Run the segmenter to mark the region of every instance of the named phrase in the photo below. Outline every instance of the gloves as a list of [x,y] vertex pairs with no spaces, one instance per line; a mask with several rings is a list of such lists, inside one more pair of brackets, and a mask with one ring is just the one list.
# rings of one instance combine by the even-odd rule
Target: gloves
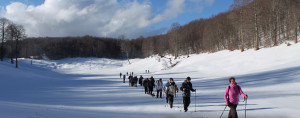
[[248,95],[247,95],[243,98],[248,99]]

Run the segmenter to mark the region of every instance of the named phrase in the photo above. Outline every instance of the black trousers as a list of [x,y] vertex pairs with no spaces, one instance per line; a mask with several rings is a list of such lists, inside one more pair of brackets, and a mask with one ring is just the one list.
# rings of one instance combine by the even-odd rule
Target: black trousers
[[149,93],[152,94],[153,90],[153,86],[150,86],[149,89]]
[[229,103],[228,107],[230,107],[230,112],[229,110],[228,118],[238,118],[237,111],[236,112],[237,104],[233,104]]
[[144,86],[145,92],[145,94],[148,94],[148,87]]
[[167,104],[169,100],[168,96],[169,98],[168,93],[165,93],[166,95],[165,94],[166,98],[166,102]]
[[157,90],[157,99],[160,94],[160,98],[162,98],[162,90]]
[[184,110],[187,111],[188,109],[189,104],[190,106],[190,97],[183,97]]
[[167,94],[167,101],[169,102],[170,106],[171,109],[173,107],[173,103],[174,97],[173,95]]

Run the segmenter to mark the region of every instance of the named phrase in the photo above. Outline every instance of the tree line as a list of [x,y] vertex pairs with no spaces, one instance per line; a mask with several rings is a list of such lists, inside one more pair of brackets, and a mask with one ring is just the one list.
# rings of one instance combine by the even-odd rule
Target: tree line
[[197,53],[214,52],[222,50],[239,50],[243,51],[246,49],[253,49],[259,50],[260,48],[276,46],[285,42],[286,41],[293,41],[297,44],[299,38],[300,18],[300,0],[234,0],[234,3],[229,11],[219,14],[208,19],[201,19],[193,21],[185,25],[181,26],[177,23],[174,23],[168,33],[164,35],[135,39],[138,40],[143,40],[143,47],[142,49],[144,56],[150,56],[153,54],[158,54],[162,56],[167,54],[171,54],[176,57],[183,55],[187,55]]
[[143,42],[141,43],[133,43],[142,47],[142,54],[146,57],[155,54],[162,56],[169,54],[175,56],[175,58],[181,55],[185,55],[203,53],[209,52],[210,53],[223,50],[239,50],[243,51],[246,49],[254,49],[258,50],[261,48],[276,46],[287,41],[293,41],[297,44],[299,38],[300,20],[300,0],[235,0],[229,11],[222,13],[207,19],[203,19],[195,20],[183,26],[177,23],[173,23],[167,34],[149,37],[145,38],[141,37],[131,41],[134,42]]
[[[298,41],[300,25],[300,0],[234,0],[234,3],[228,11],[219,14],[207,19],[199,19],[182,26],[178,23],[173,23],[170,29],[166,34],[147,37],[141,37],[129,40],[122,36],[118,38],[112,38],[85,36],[81,37],[49,37],[27,38],[18,42],[18,36],[9,36],[9,33],[5,34],[5,38],[3,33],[8,29],[8,25],[4,25],[0,25],[1,30],[4,26],[6,30],[2,30],[2,42],[1,57],[24,57],[36,56],[41,58],[46,57],[50,59],[59,59],[73,57],[91,57],[123,59],[130,58],[142,58],[157,54],[158,56],[172,55],[176,57],[183,55],[197,54],[209,52],[210,53],[222,50],[239,50],[243,51],[247,49],[254,49],[258,50],[261,48],[276,46],[287,41],[294,41],[296,44]],[[17,44],[19,47],[14,49],[10,47]],[[1,19],[0,24],[4,23]],[[13,55],[13,52],[19,52]]]
[[22,44],[20,52],[20,57],[23,57],[28,58],[31,56],[37,56],[34,58],[47,58],[56,60],[57,59],[70,58],[79,57],[83,57],[116,58],[120,58],[123,56],[121,51],[120,44],[120,40],[118,40],[110,38],[101,38],[89,36],[85,36],[81,37],[55,37],[33,38],[28,38],[24,40],[21,42]]

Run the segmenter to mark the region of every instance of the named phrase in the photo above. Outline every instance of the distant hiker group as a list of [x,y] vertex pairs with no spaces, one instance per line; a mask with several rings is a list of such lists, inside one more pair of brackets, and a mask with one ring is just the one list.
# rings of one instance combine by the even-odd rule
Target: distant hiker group
[[[165,96],[166,103],[168,103],[171,109],[172,108],[173,108],[174,97],[176,97],[176,93],[178,93],[178,88],[173,78],[170,78],[164,86],[163,82],[161,77],[160,79],[155,81],[154,77],[152,76],[149,78],[144,78],[141,74],[139,78],[137,76],[133,76],[133,72],[128,76],[129,82],[129,86],[136,87],[139,85],[144,87],[144,93],[152,96],[158,98],[163,98],[163,94],[162,92],[164,91],[166,98]],[[228,118],[238,118],[236,109],[239,101],[239,95],[241,95],[246,101],[248,97],[246,94],[244,94],[240,86],[235,82],[235,78],[231,77],[230,79],[229,77],[229,85],[227,86],[225,91],[224,98],[226,105],[220,117],[222,117],[223,114],[227,106],[230,107],[230,112],[229,110]],[[183,82],[180,88],[182,92],[183,104],[184,110],[186,113],[191,102],[191,92],[197,92],[195,91],[197,90],[193,88],[190,77],[187,77]],[[123,76],[123,83],[125,83],[125,79],[126,77],[124,74]],[[156,95],[152,92],[155,87],[156,89]],[[245,118],[246,116],[246,105],[245,107]],[[120,72],[120,79],[122,75]],[[196,93],[195,94],[195,101],[196,99]],[[195,103],[195,107],[196,109],[196,105]]]
[[149,70],[145,70],[145,73],[150,73],[150,71]]

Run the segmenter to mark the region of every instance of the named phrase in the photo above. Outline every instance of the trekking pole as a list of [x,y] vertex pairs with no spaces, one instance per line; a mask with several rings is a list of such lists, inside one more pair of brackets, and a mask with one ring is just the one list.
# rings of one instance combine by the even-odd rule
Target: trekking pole
[[246,111],[247,99],[244,98],[245,102],[245,118],[246,118]]
[[178,106],[178,110],[180,107],[180,97],[178,97],[177,100]]
[[226,105],[220,117],[221,118],[222,118],[222,116],[227,106],[228,105]]
[[195,113],[196,111],[196,89],[195,91]]
[[182,105],[181,106],[184,110],[184,102],[183,99],[184,101],[183,95],[182,93]]

